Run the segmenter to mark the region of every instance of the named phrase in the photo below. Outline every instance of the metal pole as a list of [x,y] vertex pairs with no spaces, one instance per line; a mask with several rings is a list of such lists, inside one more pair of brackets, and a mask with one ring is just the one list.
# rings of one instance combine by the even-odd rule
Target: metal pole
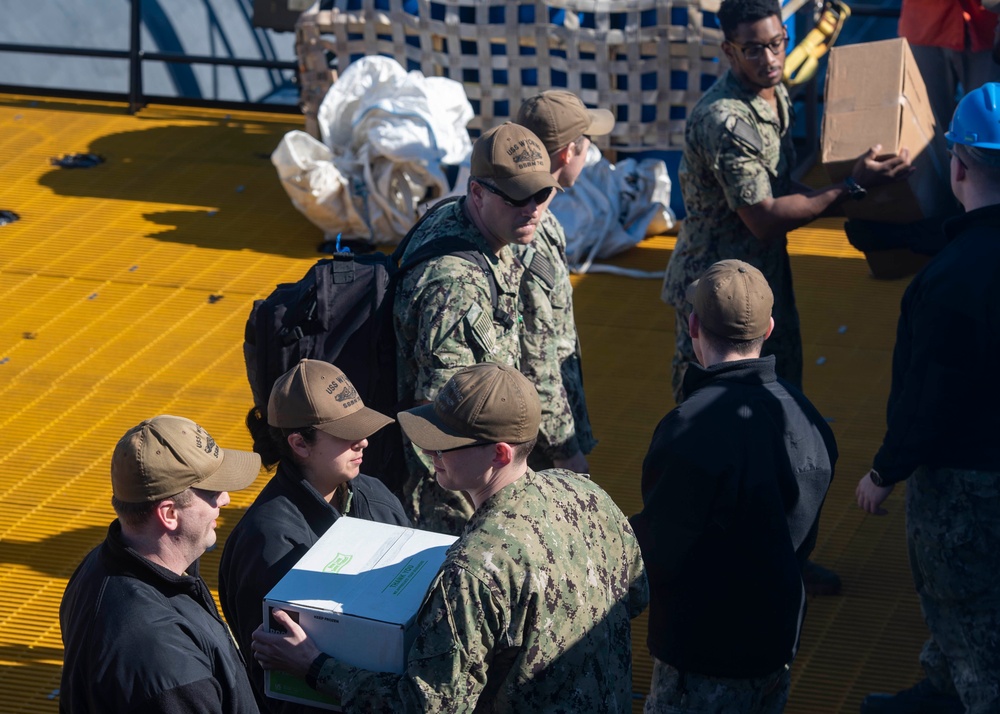
[[141,0],[130,0],[130,30],[129,53],[129,114],[136,114],[143,105],[142,72],[141,31],[142,16],[141,9]]

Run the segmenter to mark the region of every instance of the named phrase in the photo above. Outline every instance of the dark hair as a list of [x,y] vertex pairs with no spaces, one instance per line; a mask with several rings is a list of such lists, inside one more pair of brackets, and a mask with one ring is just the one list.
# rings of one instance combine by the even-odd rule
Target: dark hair
[[296,460],[296,456],[287,441],[288,436],[294,433],[299,433],[307,443],[314,444],[316,437],[316,427],[304,427],[293,429],[282,429],[270,426],[264,418],[260,410],[256,407],[251,407],[245,419],[246,426],[253,439],[253,451],[260,455],[263,464],[266,468],[270,469],[283,459],[289,459]]
[[516,444],[511,444],[513,451],[513,460],[516,461],[526,460],[534,448],[537,440],[537,437],[529,441]]
[[774,15],[781,19],[781,8],[779,0],[723,0],[717,14],[721,27],[726,38],[731,40],[739,24],[746,23],[753,23]]
[[186,508],[195,497],[190,488],[168,498],[158,500],[135,503],[121,501],[113,495],[110,502],[120,521],[124,524],[131,527],[140,527],[149,521],[159,504],[165,500],[173,500],[177,508]]
[[764,335],[755,338],[744,340],[730,338],[721,336],[706,328],[702,322],[700,328],[702,339],[706,340],[716,351],[726,353],[736,353],[742,356],[754,356],[760,352],[764,341]]

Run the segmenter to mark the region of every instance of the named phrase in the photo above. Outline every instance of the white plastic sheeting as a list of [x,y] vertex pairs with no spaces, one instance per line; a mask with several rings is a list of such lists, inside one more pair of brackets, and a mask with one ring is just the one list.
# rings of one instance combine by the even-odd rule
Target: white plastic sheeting
[[567,238],[567,256],[572,270],[579,273],[594,272],[609,272],[643,278],[660,278],[664,273],[649,273],[593,263],[595,259],[610,257],[635,245],[648,236],[661,235],[674,226],[676,216],[669,207],[671,184],[665,163],[658,159],[625,159],[614,165],[602,157],[598,149],[592,146],[585,167],[572,187],[557,195],[549,208],[563,225]]
[[419,205],[449,194],[449,184],[442,165],[468,163],[472,145],[466,126],[474,114],[460,82],[406,71],[392,58],[369,56],[352,63],[328,92],[318,112],[322,143],[301,132],[289,132],[271,158],[294,205],[331,239],[341,234],[346,238],[361,238],[377,244],[397,244],[417,218]]

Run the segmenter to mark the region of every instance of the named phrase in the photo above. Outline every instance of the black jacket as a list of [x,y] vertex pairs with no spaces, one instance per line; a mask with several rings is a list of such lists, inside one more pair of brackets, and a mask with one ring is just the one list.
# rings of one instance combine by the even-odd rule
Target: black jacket
[[838,458],[833,434],[823,418],[798,390],[775,376],[773,356],[714,365],[710,370],[690,364],[685,380],[686,400],[659,423],[644,461],[642,479],[643,511],[632,518],[650,580],[649,649],[654,656],[674,667],[707,676],[746,678],[767,675],[794,658],[806,602],[799,569],[815,543],[816,523]]
[[887,432],[873,465],[886,482],[894,483],[908,478],[917,466],[944,467],[1000,472],[1000,381],[991,366],[1000,352],[1000,205],[973,210],[944,224],[948,245],[912,280],[903,297],[894,352],[892,386],[887,409]]
[[60,622],[65,650],[60,696],[60,712],[76,714],[126,714],[246,714],[258,711],[242,658],[217,610],[210,591],[198,573],[197,561],[183,577],[143,558],[122,542],[120,522],[111,523],[106,540],[86,557],[69,580],[60,608]]
[[[262,604],[264,597],[342,514],[313,488],[294,465],[283,462],[227,538],[220,563],[219,584],[220,601],[226,618],[243,651],[249,653],[253,631],[261,624],[263,617]],[[361,474],[348,483],[352,494],[348,515],[355,518],[410,527],[410,523],[396,497],[377,479]],[[266,697],[264,693],[264,671],[252,656],[247,657],[250,678],[261,712],[318,712],[325,711]]]

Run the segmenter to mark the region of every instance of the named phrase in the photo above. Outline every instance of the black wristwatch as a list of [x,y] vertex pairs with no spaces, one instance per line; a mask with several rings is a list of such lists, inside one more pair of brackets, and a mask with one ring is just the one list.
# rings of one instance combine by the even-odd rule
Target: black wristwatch
[[869,476],[874,485],[881,487],[885,487],[887,484],[879,473],[879,472],[872,468],[869,473]]
[[843,182],[849,197],[855,200],[863,200],[867,195],[867,190],[858,183],[852,176],[848,176]]

